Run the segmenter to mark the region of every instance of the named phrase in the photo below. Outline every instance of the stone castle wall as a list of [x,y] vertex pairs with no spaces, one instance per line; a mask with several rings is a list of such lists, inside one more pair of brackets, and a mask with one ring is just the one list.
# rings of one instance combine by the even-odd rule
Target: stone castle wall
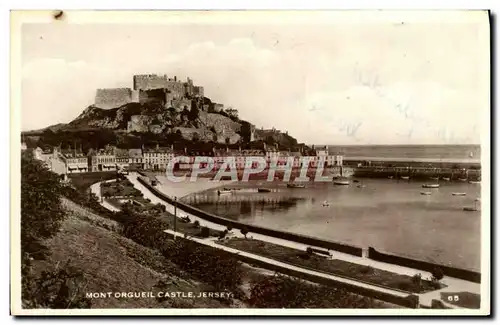
[[95,106],[106,109],[115,108],[131,102],[135,102],[144,103],[152,101],[161,101],[167,107],[173,107],[181,110],[187,105],[190,109],[190,103],[186,97],[186,95],[194,97],[204,97],[204,88],[200,86],[194,86],[192,80],[188,78],[187,82],[183,82],[176,78],[170,78],[166,75],[161,75],[150,74],[146,75],[133,75],[133,88],[120,88],[98,89],[96,93]]
[[132,90],[129,88],[110,88],[108,89],[99,89],[96,91],[95,102],[95,106],[105,109],[115,108],[131,102],[132,102]]

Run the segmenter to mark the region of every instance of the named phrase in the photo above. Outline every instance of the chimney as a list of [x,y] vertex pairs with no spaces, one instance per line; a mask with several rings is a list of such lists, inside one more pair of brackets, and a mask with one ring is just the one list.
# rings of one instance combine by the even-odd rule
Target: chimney
[[174,76],[174,81],[177,81],[177,76]]

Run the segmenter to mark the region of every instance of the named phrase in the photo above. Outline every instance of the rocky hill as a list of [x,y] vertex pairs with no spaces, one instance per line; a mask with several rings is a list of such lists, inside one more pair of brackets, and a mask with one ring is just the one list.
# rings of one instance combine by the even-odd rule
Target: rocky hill
[[[82,134],[99,134],[96,136],[104,139],[91,147],[100,146],[105,142],[104,138],[117,144],[133,142],[133,146],[154,142],[173,143],[181,141],[227,145],[247,145],[251,143],[263,143],[283,149],[295,149],[298,145],[296,139],[286,134],[275,130],[265,131],[257,128],[247,121],[241,120],[234,114],[234,110],[217,112],[209,112],[202,110],[195,106],[181,111],[170,108],[166,109],[161,103],[153,102],[146,103],[130,103],[111,109],[103,109],[93,105],[86,108],[79,116],[69,123],[51,126],[41,130],[24,133],[31,136],[40,136],[45,143],[66,142],[70,136],[78,141]],[[80,137],[68,135],[79,133]]]

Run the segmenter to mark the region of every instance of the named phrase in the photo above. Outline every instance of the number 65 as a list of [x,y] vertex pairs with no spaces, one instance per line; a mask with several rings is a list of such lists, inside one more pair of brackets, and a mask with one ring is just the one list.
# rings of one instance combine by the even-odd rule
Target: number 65
[[456,302],[459,301],[459,296],[457,295],[451,295],[447,298],[449,302],[454,301]]

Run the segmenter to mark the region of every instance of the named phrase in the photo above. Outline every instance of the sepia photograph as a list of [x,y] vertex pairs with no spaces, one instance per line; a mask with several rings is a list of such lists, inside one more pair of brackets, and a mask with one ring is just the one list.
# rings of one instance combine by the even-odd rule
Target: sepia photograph
[[11,15],[11,230],[11,315],[375,315],[490,316],[490,205],[490,13],[484,10],[396,11],[385,10],[313,11],[14,11]]

